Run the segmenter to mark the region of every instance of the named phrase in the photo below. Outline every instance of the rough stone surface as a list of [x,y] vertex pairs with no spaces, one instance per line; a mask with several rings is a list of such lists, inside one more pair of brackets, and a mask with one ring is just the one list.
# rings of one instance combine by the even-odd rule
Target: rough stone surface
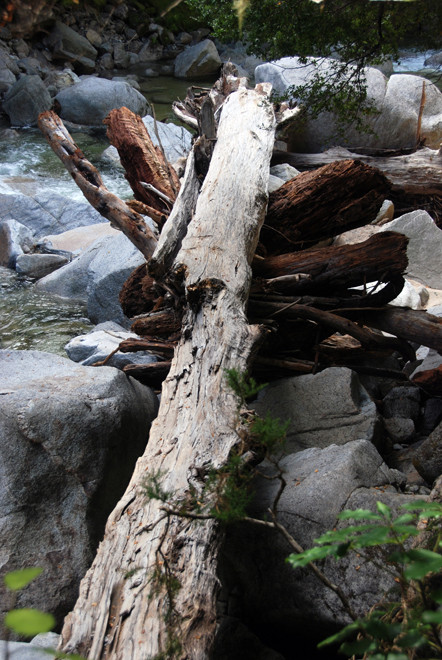
[[38,75],[25,75],[15,82],[9,89],[6,94],[2,105],[3,109],[8,115],[12,126],[35,126],[40,113],[50,109],[52,104],[52,99],[46,87],[41,79]]
[[[227,528],[221,575],[225,598],[242,614],[243,620],[253,621],[257,629],[270,628],[272,637],[283,634],[295,649],[299,630],[317,640],[318,628],[322,629],[325,638],[328,624],[341,626],[349,621],[338,599],[307,569],[294,571],[285,561],[290,552],[287,542],[277,533],[249,524]],[[286,456],[281,462],[287,484],[278,505],[278,519],[302,547],[309,548],[317,537],[336,526],[338,514],[345,509],[365,508],[376,511],[376,500],[381,500],[392,506],[410,501],[412,497],[399,494],[390,484],[403,483],[404,475],[388,468],[372,444],[364,440],[357,440],[342,446],[332,445],[324,449],[314,448]],[[366,612],[392,584],[388,575],[375,569],[360,558],[355,557],[338,563],[327,561],[321,565],[328,578],[343,587],[357,613]],[[278,490],[279,482],[262,478],[257,483],[256,496],[250,514],[262,518],[272,504]],[[272,468],[261,466],[269,476]]]
[[253,406],[260,416],[265,416],[267,412],[282,420],[291,420],[287,435],[287,452],[294,452],[311,447],[324,447],[331,444],[344,444],[353,440],[364,438],[371,441],[376,441],[379,421],[375,405],[364,388],[360,384],[357,374],[346,368],[329,368],[316,375],[308,375],[278,380],[270,384],[261,394]]
[[397,386],[390,390],[383,400],[383,415],[385,418],[396,417],[408,418],[417,421],[420,414],[420,408],[421,394],[419,388],[407,386]]
[[442,289],[442,271],[440,263],[440,256],[442,252],[442,233],[428,213],[422,210],[416,210],[399,217],[381,227],[381,231],[393,231],[402,233],[409,237],[409,242],[407,248],[408,265],[406,273],[409,278],[437,289]]
[[45,84],[48,88],[52,96],[54,96],[63,89],[64,89],[80,82],[80,78],[70,69],[67,68],[62,71],[52,71],[46,76],[44,80]]
[[122,312],[118,297],[123,284],[136,267],[145,262],[144,257],[122,233],[115,236],[108,236],[97,240],[84,251],[79,257],[60,269],[43,278],[36,283],[36,288],[61,297],[80,301],[87,304],[88,316],[95,323],[109,320],[113,320],[128,328],[129,322]]
[[54,254],[24,254],[18,256],[16,263],[16,269],[19,274],[35,279],[39,279],[47,275],[68,263],[69,259],[65,256]]
[[[172,123],[168,124],[157,121],[157,128],[161,143],[164,149],[167,160],[172,163],[180,158],[188,155],[192,145],[192,134],[185,128]],[[142,118],[145,125],[155,146],[159,144],[154,127],[155,122],[153,118],[148,115]]]
[[[0,355],[0,535],[2,539],[0,554],[1,575],[24,566],[42,566],[44,573],[18,595],[17,607],[33,607],[54,613],[58,623],[74,604],[79,583],[90,563],[93,550],[101,535],[107,515],[118,500],[128,483],[137,457],[141,454],[147,441],[149,426],[157,410],[156,398],[152,391],[115,369],[106,367],[95,369],[76,365],[69,360],[48,353],[1,350]],[[1,609],[3,613],[12,607],[11,592],[7,593],[1,580]]]
[[385,430],[393,442],[400,443],[408,443],[412,441],[415,435],[415,425],[412,419],[396,416],[385,419],[384,422]]
[[[128,339],[139,339],[140,337],[133,333],[129,332],[125,332],[123,328],[119,331],[101,329],[99,324],[93,331],[87,334],[78,336],[72,339],[65,347],[66,353],[70,359],[85,366],[91,365],[108,357],[108,355],[118,348],[121,341]],[[134,353],[123,353],[119,351],[113,355],[107,363],[110,366],[121,369],[127,364],[146,364],[157,362],[158,358],[147,351],[142,351]]]
[[393,300],[389,304],[394,306],[405,307],[416,310],[420,310],[425,309],[429,299],[427,288],[421,285],[415,286],[407,280],[405,280],[404,286],[400,294]]
[[[291,151],[312,152],[319,152],[332,145],[384,148],[406,148],[415,147],[423,85],[425,84],[426,101],[421,121],[420,137],[425,139],[426,146],[439,149],[442,126],[442,94],[434,84],[419,76],[405,74],[393,75],[387,80],[383,73],[372,67],[365,69],[367,84],[367,98],[380,113],[366,121],[373,130],[373,134],[358,132],[350,126],[346,127],[344,138],[336,134],[336,121],[331,113],[321,113],[317,119],[309,120],[301,126],[297,126],[289,142]],[[255,82],[271,82],[276,93],[283,95],[289,86],[307,84],[317,69],[321,75],[327,75],[333,71],[334,61],[309,59],[308,65],[303,65],[297,57],[287,57],[274,62],[268,62],[257,67],[255,71]]]
[[424,479],[431,485],[442,473],[442,424],[441,422],[430,435],[418,448],[414,453],[413,464]]
[[106,222],[103,218],[90,204],[73,201],[63,196],[49,192],[32,196],[17,194],[0,194],[0,221],[19,218],[21,223],[33,232],[35,239],[39,239],[48,234],[59,234],[74,228]]
[[68,251],[77,256],[98,239],[107,236],[118,236],[120,232],[112,227],[108,222],[102,222],[101,223],[92,225],[75,228],[59,234],[55,234],[44,236],[40,241],[55,249]]
[[14,269],[16,264],[17,257],[23,254],[23,247],[31,247],[34,242],[32,233],[27,227],[13,219],[8,219],[0,222],[0,266],[8,267]]
[[272,166],[270,169],[270,174],[274,176],[278,177],[282,179],[286,182],[292,179],[300,173],[300,171],[290,165],[286,163],[283,163]]
[[188,47],[176,58],[175,63],[174,76],[180,78],[195,78],[215,75],[218,73],[222,63],[215,45],[211,40],[206,39],[195,45]]
[[111,81],[102,78],[86,77],[81,82],[64,89],[56,95],[56,100],[60,106],[60,115],[62,119],[78,124],[91,125],[101,125],[103,120],[112,109],[125,106],[137,115],[144,116],[151,113],[150,107],[143,95],[126,82]]
[[97,51],[91,43],[84,37],[68,26],[58,21],[46,41],[48,46],[52,48],[52,55],[55,60],[71,61],[78,70],[84,73],[93,71],[97,55]]

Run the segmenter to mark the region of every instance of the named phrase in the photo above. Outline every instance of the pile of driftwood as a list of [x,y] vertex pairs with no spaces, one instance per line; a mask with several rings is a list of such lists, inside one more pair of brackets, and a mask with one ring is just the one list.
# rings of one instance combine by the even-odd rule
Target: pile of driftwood
[[[136,200],[127,205],[106,190],[97,170],[87,161],[54,113],[43,113],[39,126],[91,203],[136,244],[147,260],[125,283],[121,296],[123,311],[134,319],[132,328],[141,338],[121,343],[120,351],[151,350],[162,358],[156,365],[126,367],[125,371],[147,384],[162,385],[161,405],[145,453],[139,460],[129,487],[107,523],[106,533],[91,569],[82,582],[79,599],[63,628],[63,650],[95,658],[147,658],[165,652],[173,634],[181,643],[177,658],[207,658],[217,630],[216,602],[219,585],[215,570],[222,534],[216,520],[201,521],[196,525],[186,518],[166,516],[157,500],[146,501],[141,487],[148,474],[161,474],[161,487],[181,498],[201,492],[209,469],[224,466],[232,450],[245,444],[237,425],[236,402],[225,381],[225,369],[253,370],[265,379],[281,375],[313,372],[333,364],[347,365],[357,370],[373,370],[379,359],[394,352],[413,360],[411,341],[442,350],[442,320],[424,313],[387,306],[402,290],[407,262],[407,239],[402,234],[383,232],[360,244],[337,247],[329,243],[333,236],[371,222],[391,190],[391,181],[374,167],[350,158],[302,173],[267,198],[268,177],[277,123],[290,122],[290,109],[279,108],[275,116],[268,84],[249,91],[244,81],[226,71],[212,90],[193,90],[179,111],[198,131],[181,184],[159,148],[154,147],[140,119],[124,108],[112,111],[106,120],[110,141],[117,146]],[[181,586],[172,603],[166,580],[151,583],[162,571],[171,572]],[[161,232],[158,238],[145,226],[144,213],[155,219]]]

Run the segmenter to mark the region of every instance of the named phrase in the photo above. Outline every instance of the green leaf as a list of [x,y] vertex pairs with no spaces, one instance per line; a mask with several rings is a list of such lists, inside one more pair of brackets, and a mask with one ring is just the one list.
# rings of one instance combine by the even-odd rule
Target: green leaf
[[398,525],[406,524],[415,520],[416,516],[411,513],[406,513],[397,517],[394,521],[393,526],[395,527]]
[[35,609],[24,608],[9,611],[6,615],[4,621],[6,626],[18,634],[23,635],[28,637],[32,637],[40,633],[50,631],[55,625],[55,620],[52,615]]
[[339,631],[333,635],[320,642],[317,646],[318,649],[322,648],[325,646],[343,641],[351,635],[356,631],[360,631],[361,627],[359,621],[356,621],[349,624]]
[[337,546],[324,546],[320,547],[317,546],[298,554],[293,553],[287,557],[287,560],[294,568],[306,566],[308,563],[316,561],[324,558],[337,552]]
[[422,621],[425,623],[442,624],[442,610],[437,610],[439,611],[424,611],[422,614]]
[[373,637],[377,639],[387,640],[391,641],[395,638],[396,634],[396,628],[374,617],[363,623],[364,629]]
[[22,589],[28,585],[28,584],[42,573],[43,569],[39,567],[30,567],[23,569],[14,571],[7,573],[4,577],[4,582],[8,589],[15,591]]
[[352,642],[344,642],[340,647],[339,651],[349,656],[358,655],[362,655],[367,652],[377,650],[377,643],[374,641],[366,638]]
[[359,520],[375,520],[382,521],[383,517],[369,510],[359,509],[355,510],[345,510],[341,512],[338,516],[339,519],[344,520],[348,519]]
[[392,515],[391,512],[391,508],[387,506],[387,505],[380,501],[377,501],[376,504],[378,511],[386,518],[390,520]]
[[415,648],[426,644],[428,640],[417,630],[411,630],[408,632],[397,641],[397,645],[401,648],[406,649],[411,648]]
[[436,572],[442,569],[442,555],[426,549],[415,549],[407,551],[408,558],[412,563],[405,569],[404,574],[407,579],[421,579],[431,572]]
[[390,530],[385,527],[376,527],[371,530],[359,535],[354,542],[355,547],[365,547],[377,545],[381,545],[390,542],[395,542],[390,536]]
[[442,604],[442,589],[436,589],[432,591],[430,595],[431,595],[432,600],[436,602],[437,603]]

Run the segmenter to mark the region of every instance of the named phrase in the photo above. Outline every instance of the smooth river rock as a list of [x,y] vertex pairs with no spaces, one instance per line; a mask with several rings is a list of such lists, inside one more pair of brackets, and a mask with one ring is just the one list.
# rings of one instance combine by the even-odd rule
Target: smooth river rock
[[[103,532],[105,520],[126,487],[137,459],[145,449],[150,425],[157,412],[157,399],[151,390],[112,367],[95,368],[79,366],[69,360],[52,354],[33,351],[0,350],[0,534],[2,541],[0,552],[0,575],[26,566],[41,566],[44,572],[24,590],[18,593],[17,607],[34,607],[53,613],[59,623],[75,602],[79,583],[93,558],[93,552]],[[13,606],[12,597],[0,580],[0,599],[2,615]]]

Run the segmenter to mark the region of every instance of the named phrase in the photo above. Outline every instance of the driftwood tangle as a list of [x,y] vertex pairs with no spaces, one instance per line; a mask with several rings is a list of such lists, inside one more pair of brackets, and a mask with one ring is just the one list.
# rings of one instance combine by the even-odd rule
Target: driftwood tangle
[[[216,561],[220,535],[217,522],[209,521],[196,525],[175,517],[168,526],[165,519],[153,525],[162,515],[157,501],[146,503],[141,487],[145,478],[159,469],[162,473],[162,487],[185,495],[191,482],[197,489],[201,487],[201,476],[209,467],[222,465],[239,439],[235,425],[235,400],[226,384],[224,370],[232,367],[244,369],[261,334],[260,329],[247,324],[245,309],[251,277],[250,264],[264,217],[267,200],[268,171],[274,138],[275,120],[265,85],[255,90],[240,89],[229,97],[222,110],[214,154],[196,206],[196,210],[173,266],[176,276],[182,277],[189,301],[184,317],[182,333],[163,390],[159,415],[153,425],[145,454],[140,458],[128,489],[107,523],[106,532],[93,565],[81,584],[79,600],[73,612],[68,616],[63,631],[63,650],[80,652],[89,658],[144,659],[163,651],[167,641],[167,593],[162,585],[152,597],[152,575],[162,561],[168,561],[181,583],[175,606],[177,631],[183,647],[182,658],[206,659],[215,633],[217,592]],[[129,578],[124,575],[133,569],[139,569]]]

